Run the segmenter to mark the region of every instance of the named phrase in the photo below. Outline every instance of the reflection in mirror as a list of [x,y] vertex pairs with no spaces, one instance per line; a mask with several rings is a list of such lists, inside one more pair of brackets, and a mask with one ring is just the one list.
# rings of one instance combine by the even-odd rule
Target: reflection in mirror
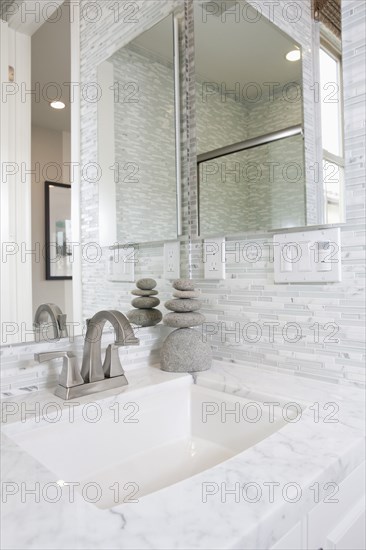
[[[177,209],[175,115],[174,42],[173,29],[173,16],[171,15],[115,53],[98,67],[98,81],[106,98],[98,104],[98,155],[101,166],[105,165],[110,174],[109,186],[104,182],[100,189],[101,226],[115,224],[116,228],[113,233],[119,243],[138,243],[174,239],[177,235]],[[115,195],[115,221],[112,212],[114,205],[107,200]],[[111,136],[111,126],[115,130]]]
[[67,337],[68,336],[67,321],[67,317],[56,304],[50,303],[42,304],[37,308],[34,319],[34,330],[35,338],[36,342],[54,340]]
[[46,246],[46,280],[60,280],[72,278],[72,253],[71,220],[71,185],[61,184],[53,182],[45,182],[45,220],[46,234],[45,238]]
[[342,84],[341,73],[341,50],[339,41],[333,39],[336,44],[332,46],[324,40],[319,52],[320,77],[322,142],[323,154],[323,174],[325,214],[324,218],[326,223],[338,223],[344,221],[344,161],[343,130],[342,126],[343,114],[341,95]]
[[[243,231],[262,229],[269,221],[272,227],[294,227],[304,225],[304,210],[305,192],[304,181],[297,167],[303,165],[303,139],[300,134],[229,155],[199,163],[200,234],[207,236],[233,234]],[[282,165],[277,160],[283,156],[292,159],[284,175]],[[291,205],[289,205],[289,187],[288,180],[291,180]],[[225,192],[225,200],[222,199]]]
[[[197,134],[199,193],[199,219],[200,235],[205,237],[252,230],[299,226],[306,225],[305,198],[305,183],[302,93],[302,52],[300,46],[245,2],[199,2],[194,5]],[[239,19],[232,15],[236,6],[240,15]],[[252,138],[258,138],[253,147]],[[230,16],[224,13],[230,8]]]
[[[11,40],[3,61],[8,66],[7,54],[14,67],[14,83],[16,87],[23,85],[28,89],[48,92],[30,94],[25,97],[14,96],[14,101],[3,103],[2,108],[6,114],[2,121],[6,145],[6,159],[12,163],[16,160],[18,167],[25,167],[2,181],[1,207],[2,239],[11,243],[12,248],[1,268],[1,311],[2,325],[1,344],[8,345],[29,342],[39,339],[55,340],[54,326],[46,330],[45,326],[51,324],[51,318],[44,313],[36,318],[43,329],[34,331],[34,320],[40,304],[57,304],[60,325],[59,338],[65,336],[64,315],[67,314],[67,322],[71,324],[75,320],[72,290],[72,265],[69,248],[71,216],[71,185],[59,187],[61,183],[73,185],[77,170],[72,169],[71,126],[71,112],[75,106],[70,98],[71,66],[71,22],[69,6],[65,1],[66,8],[58,10],[58,17],[33,26],[26,42]],[[47,186],[49,193],[49,209],[46,204],[45,180],[52,180],[53,187]],[[61,105],[63,109],[53,107],[56,100]],[[49,224],[46,232],[47,214]],[[18,37],[25,37],[21,31]],[[75,326],[74,333],[79,331]]]

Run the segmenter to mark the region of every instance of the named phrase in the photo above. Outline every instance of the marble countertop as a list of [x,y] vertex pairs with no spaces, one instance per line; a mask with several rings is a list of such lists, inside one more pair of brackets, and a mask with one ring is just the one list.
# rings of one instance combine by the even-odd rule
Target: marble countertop
[[[37,482],[41,484],[54,483],[56,476],[2,433],[2,485],[9,490],[17,491],[17,495],[2,500],[2,514],[1,545],[3,549],[86,549],[180,549],[269,548],[290,529],[316,504],[314,484],[319,488],[320,500],[325,496],[324,484],[331,482],[339,483],[364,460],[364,392],[359,388],[323,382],[215,361],[211,370],[193,375],[196,384],[245,397],[253,393],[263,397],[276,396],[284,403],[297,402],[308,403],[297,422],[291,422],[261,442],[221,464],[183,481],[142,498],[138,502],[120,505],[104,511],[85,501],[77,493],[72,504],[65,498],[54,503],[22,497],[21,483],[28,488]],[[120,392],[151,392],[156,384],[183,384],[190,375],[165,373],[153,367],[128,372],[129,386],[79,399],[78,403],[97,402],[108,407]],[[64,403],[47,390],[4,400],[9,412],[11,402],[18,413],[9,415],[2,424],[19,423],[21,404],[31,409],[35,403],[58,402],[62,408]],[[254,484],[256,493],[241,493],[240,497],[228,494],[225,501],[222,492],[204,500],[202,496],[203,482],[231,490],[237,485]],[[284,498],[284,488],[297,487],[297,495],[290,492]]]

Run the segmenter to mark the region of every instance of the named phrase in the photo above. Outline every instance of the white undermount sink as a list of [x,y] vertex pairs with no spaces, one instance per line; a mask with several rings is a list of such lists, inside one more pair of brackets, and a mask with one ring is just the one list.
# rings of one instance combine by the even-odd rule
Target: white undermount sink
[[[79,490],[89,482],[97,483],[101,488],[101,499],[94,504],[101,508],[109,508],[127,500],[137,499],[199,473],[221,463],[264,439],[285,425],[281,405],[274,408],[274,419],[270,422],[269,407],[253,395],[248,399],[194,385],[189,377],[178,381],[159,384],[147,391],[138,390],[119,394],[112,405],[110,400],[106,402],[94,400],[94,405],[81,405],[74,409],[74,421],[68,412],[63,412],[62,419],[55,422],[30,422],[13,424],[3,427],[4,431],[11,439],[55,474],[55,480],[61,484],[69,482],[79,482]],[[297,412],[288,410],[286,414],[295,416]],[[262,401],[280,401],[275,399],[266,399]],[[91,487],[90,496],[96,494]]]

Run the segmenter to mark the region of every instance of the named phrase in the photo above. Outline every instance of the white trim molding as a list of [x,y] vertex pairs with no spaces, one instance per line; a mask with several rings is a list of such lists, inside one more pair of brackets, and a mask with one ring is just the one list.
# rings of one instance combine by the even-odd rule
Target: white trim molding
[[[7,246],[7,253],[2,256],[1,269],[2,273],[2,303],[1,310],[2,332],[1,343],[11,343],[18,342],[23,331],[21,324],[28,330],[32,330],[32,264],[33,258],[31,230],[31,99],[29,95],[23,97],[19,90],[19,82],[27,89],[31,89],[31,51],[30,36],[11,29],[8,24],[1,21],[1,80],[6,86],[6,92],[1,101],[1,165],[2,169],[1,190],[1,209],[2,219],[1,234],[2,254]],[[10,65],[14,68],[14,82],[9,82],[8,69]],[[14,329],[9,328],[15,322]],[[3,323],[9,323],[8,328]]]
[[[72,235],[73,241],[79,245],[74,247],[73,270],[73,304],[72,321],[77,324],[75,327],[75,334],[81,334],[83,322],[82,311],[82,265],[81,242],[81,225],[80,214],[81,210],[80,189],[80,182],[81,170],[80,165],[81,159],[80,116],[80,93],[78,86],[72,99],[71,104],[71,166],[77,166],[78,168],[72,175]],[[70,0],[70,5],[73,10],[73,15],[71,23],[71,81],[80,83],[80,0]]]

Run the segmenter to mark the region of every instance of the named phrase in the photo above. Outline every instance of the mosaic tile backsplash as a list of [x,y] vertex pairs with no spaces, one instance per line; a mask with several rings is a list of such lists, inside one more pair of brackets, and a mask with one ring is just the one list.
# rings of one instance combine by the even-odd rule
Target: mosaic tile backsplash
[[[364,381],[363,350],[363,311],[360,305],[363,286],[362,246],[364,231],[362,215],[364,202],[363,193],[365,182],[363,174],[364,115],[360,113],[364,83],[357,81],[363,76],[355,70],[354,60],[363,63],[361,11],[365,9],[360,2],[347,0],[343,5],[345,72],[345,101],[347,166],[346,173],[347,195],[347,224],[342,230],[343,281],[337,284],[325,285],[273,285],[273,265],[266,243],[271,240],[269,234],[249,233],[239,241],[229,241],[228,247],[240,250],[238,258],[235,254],[228,255],[227,279],[219,282],[208,282],[203,279],[202,242],[195,237],[197,228],[195,155],[196,145],[194,125],[195,117],[195,87],[194,72],[193,11],[190,2],[185,2],[185,62],[182,68],[186,123],[184,162],[188,162],[188,172],[184,182],[185,209],[184,214],[184,229],[190,238],[190,244],[183,244],[182,275],[193,274],[202,291],[208,323],[207,333],[211,332],[215,357],[270,370],[284,370],[300,375],[338,382],[342,380],[354,383]],[[307,210],[308,222],[317,219],[316,184],[310,166],[315,157],[312,84],[314,79],[311,54],[312,32],[310,1],[297,2],[302,15],[295,24],[283,15],[292,2],[281,0],[273,12],[274,22],[303,46],[304,52],[303,73],[307,179]],[[109,56],[112,50],[146,28],[149,18],[160,19],[172,7],[181,3],[145,1],[138,3],[140,7],[138,28],[121,24],[109,29],[101,21],[99,34],[85,24],[82,30],[82,74],[84,80],[92,79],[97,61]],[[95,265],[84,265],[83,272],[84,309],[85,315],[105,305],[125,309],[129,300],[126,284],[106,283],[105,265],[102,261]],[[136,278],[140,274],[158,277],[162,302],[170,293],[169,282],[163,279],[163,246],[152,246],[140,247]],[[82,185],[82,200],[87,212],[83,217],[83,238],[90,239],[97,234],[97,190],[85,182]],[[95,155],[95,119],[90,105],[83,105],[82,128],[83,163]],[[251,258],[250,245],[254,241],[260,245],[262,257]],[[300,329],[300,339],[296,342],[291,330]],[[273,337],[267,332],[270,322],[276,330]],[[191,258],[189,270],[185,260]]]

